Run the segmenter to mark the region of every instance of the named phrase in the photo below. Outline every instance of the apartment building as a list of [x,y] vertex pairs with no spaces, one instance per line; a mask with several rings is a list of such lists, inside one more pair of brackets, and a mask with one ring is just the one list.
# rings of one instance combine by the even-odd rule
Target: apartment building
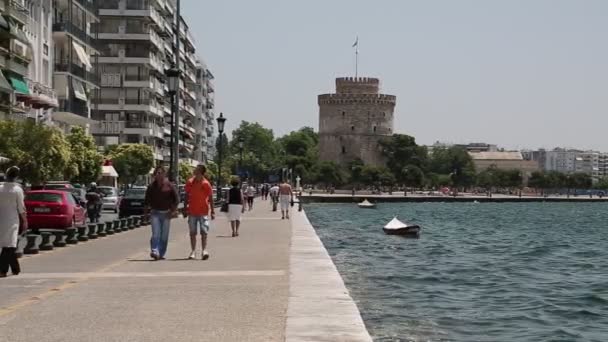
[[25,1],[5,0],[0,0],[0,12],[2,12],[0,18],[0,68],[3,70],[0,74],[0,119],[25,119],[27,114],[27,106],[26,102],[30,94],[26,79],[28,77],[29,67],[33,55],[31,43],[25,32],[25,28],[28,24],[30,20],[29,11],[25,5]]
[[99,122],[91,130],[100,147],[122,143],[146,143],[153,147],[156,160],[164,160],[165,135],[170,133],[165,128],[165,114],[170,112],[169,105],[165,103],[167,89],[164,76],[166,56],[171,53],[170,35],[171,30],[171,20],[164,18],[172,16],[173,10],[168,3],[156,1],[104,0],[99,5],[100,24],[95,27],[99,41],[101,52],[98,63],[98,71],[101,88],[99,97],[94,105],[93,119]]
[[198,73],[195,43],[186,22],[180,17],[180,34],[176,33],[178,19],[174,2],[162,0],[110,0],[100,2],[99,14],[101,21],[96,27],[101,49],[98,70],[101,82],[100,96],[94,107],[93,119],[99,122],[91,129],[100,147],[121,143],[144,143],[153,147],[156,160],[169,162],[170,158],[172,111],[166,72],[175,65],[178,57],[180,74],[179,88],[174,100],[179,104],[179,129],[178,140],[180,161],[195,165],[205,160],[206,151],[200,147],[200,142],[206,139],[202,118],[203,112],[197,109],[206,104],[203,97],[207,90],[202,88]]
[[97,0],[53,0],[52,26],[53,36],[53,61],[54,73],[53,80],[54,88],[57,94],[59,105],[53,113],[52,118],[54,124],[67,130],[74,125],[86,127],[91,123],[91,106],[98,94],[99,82],[94,67],[99,55],[99,51],[96,38],[91,29],[99,20],[97,13]]

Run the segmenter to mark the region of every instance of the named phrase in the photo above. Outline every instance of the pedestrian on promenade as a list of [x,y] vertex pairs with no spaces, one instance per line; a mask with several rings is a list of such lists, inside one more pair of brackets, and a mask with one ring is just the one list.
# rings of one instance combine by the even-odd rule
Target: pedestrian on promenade
[[255,187],[252,185],[254,184],[249,184],[249,185],[246,190],[247,200],[248,207],[249,211],[251,211],[253,207],[253,205],[255,194]]
[[0,224],[0,278],[6,277],[10,266],[12,274],[17,276],[21,271],[20,266],[16,254],[18,236],[27,230],[27,220],[24,202],[24,195],[23,190],[20,185],[16,182],[20,172],[19,168],[12,166],[6,172],[6,182],[0,184]]
[[229,219],[232,231],[232,237],[236,237],[239,236],[239,231],[241,220],[241,216],[245,211],[245,201],[243,193],[239,186],[239,180],[235,178],[231,182],[232,187],[228,193],[228,219]]
[[281,209],[282,219],[289,218],[289,207],[293,199],[293,195],[292,188],[288,181],[284,181],[279,187],[279,198]]
[[273,211],[276,211],[276,205],[278,202],[279,191],[279,187],[277,184],[273,184],[273,185],[269,190],[270,197],[272,202]]
[[163,259],[166,253],[169,236],[171,219],[177,214],[177,208],[179,201],[179,195],[174,185],[167,179],[164,167],[159,166],[154,169],[154,181],[147,187],[145,195],[145,211],[150,213],[152,234],[150,242],[151,248],[150,257],[155,260]]
[[194,176],[187,181],[185,188],[186,193],[184,207],[184,211],[188,216],[189,229],[190,233],[191,251],[189,259],[196,259],[196,241],[198,232],[200,231],[201,239],[201,259],[206,260],[210,257],[207,248],[207,238],[210,227],[210,220],[215,219],[215,215],[213,203],[213,190],[210,182],[205,178],[206,168],[204,165],[198,165],[194,172]]

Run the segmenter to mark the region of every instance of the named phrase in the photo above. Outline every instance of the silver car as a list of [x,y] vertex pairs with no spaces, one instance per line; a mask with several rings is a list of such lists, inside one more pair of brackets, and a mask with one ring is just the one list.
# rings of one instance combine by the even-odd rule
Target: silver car
[[104,195],[102,199],[102,210],[111,210],[115,213],[118,213],[119,209],[119,194],[117,188],[104,186],[99,186],[98,188],[100,192]]

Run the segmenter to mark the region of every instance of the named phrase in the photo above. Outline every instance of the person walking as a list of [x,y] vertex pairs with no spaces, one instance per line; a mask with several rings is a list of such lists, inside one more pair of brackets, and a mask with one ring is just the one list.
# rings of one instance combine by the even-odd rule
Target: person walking
[[185,188],[186,193],[184,207],[184,211],[188,216],[189,229],[190,233],[191,251],[189,259],[196,259],[196,241],[198,232],[200,231],[201,239],[201,260],[208,260],[209,254],[207,250],[207,238],[210,227],[210,219],[215,220],[215,214],[213,204],[213,190],[210,182],[205,178],[206,168],[204,165],[198,165],[194,172],[194,176],[187,181]]
[[273,211],[276,211],[276,206],[278,203],[279,190],[279,186],[276,184],[274,184],[269,190],[269,194],[271,199]]
[[293,199],[293,194],[291,185],[285,180],[279,187],[279,198],[281,209],[282,219],[289,218],[289,207]]
[[151,222],[152,236],[150,241],[151,249],[150,257],[155,260],[163,259],[166,254],[169,236],[171,219],[177,214],[177,208],[179,201],[179,195],[174,185],[167,179],[164,167],[158,166],[154,171],[154,180],[146,189],[144,204],[146,215],[149,211]]
[[232,237],[236,237],[239,236],[239,231],[241,220],[241,216],[245,211],[245,201],[243,193],[240,188],[238,179],[233,179],[231,182],[232,187],[228,193],[228,219],[229,219],[232,231]]
[[247,187],[246,191],[247,199],[248,209],[250,212],[253,208],[253,204],[256,190],[252,183]]
[[27,230],[27,220],[24,202],[24,196],[23,189],[16,181],[19,176],[20,169],[14,166],[8,169],[5,174],[6,179],[5,183],[0,184],[0,221],[0,278],[6,277],[10,267],[12,274],[17,275],[21,272],[20,265],[17,258],[16,252],[18,236]]

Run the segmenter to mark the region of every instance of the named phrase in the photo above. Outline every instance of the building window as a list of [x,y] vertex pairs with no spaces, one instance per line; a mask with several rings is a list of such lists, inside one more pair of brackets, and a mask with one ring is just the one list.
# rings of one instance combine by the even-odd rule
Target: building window
[[377,128],[375,125],[373,128],[373,129],[374,134],[377,130]]
[[344,111],[342,111],[342,116],[345,117],[346,112]]
[[355,126],[353,124],[351,127],[351,131],[354,131],[355,130]]
[[44,43],[46,44],[43,44],[43,52],[45,56],[48,56],[49,48],[48,44]]
[[346,150],[345,146],[342,146],[342,154],[346,154]]

